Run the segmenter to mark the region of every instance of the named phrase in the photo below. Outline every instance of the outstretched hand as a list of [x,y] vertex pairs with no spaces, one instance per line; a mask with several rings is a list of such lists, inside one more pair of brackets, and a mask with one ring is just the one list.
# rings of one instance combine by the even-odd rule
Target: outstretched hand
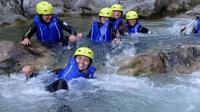
[[118,38],[116,38],[112,40],[112,44],[115,45],[119,45],[120,43],[120,39]]
[[31,66],[27,65],[26,67],[25,65],[22,69],[22,71],[25,75],[27,79],[33,72],[33,70]]
[[186,26],[183,26],[180,31],[181,32],[185,31],[186,30]]
[[31,42],[28,38],[24,38],[24,40],[22,40],[20,44],[27,46],[31,44]]
[[69,38],[69,43],[74,43],[76,40],[76,36],[74,35],[70,35]]

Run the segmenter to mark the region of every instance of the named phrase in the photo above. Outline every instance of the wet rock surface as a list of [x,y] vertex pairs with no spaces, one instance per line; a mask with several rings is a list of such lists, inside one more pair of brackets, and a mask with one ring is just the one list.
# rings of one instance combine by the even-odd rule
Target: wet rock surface
[[54,61],[54,53],[53,53],[40,45],[33,45],[33,47],[25,47],[16,43],[8,41],[0,41],[0,74],[7,74],[15,72],[19,72],[23,66],[28,65],[32,65],[35,70],[39,70],[43,68],[45,67],[43,66],[48,66],[52,64]]
[[170,47],[166,48],[159,51],[142,53],[143,54],[138,54],[127,62],[127,63],[121,66],[118,71],[119,74],[128,74],[134,76],[140,75],[143,74],[156,74],[169,72],[174,73],[186,74],[191,73],[196,70],[200,69],[200,46],[198,45],[181,45],[181,46],[174,47],[176,48]]

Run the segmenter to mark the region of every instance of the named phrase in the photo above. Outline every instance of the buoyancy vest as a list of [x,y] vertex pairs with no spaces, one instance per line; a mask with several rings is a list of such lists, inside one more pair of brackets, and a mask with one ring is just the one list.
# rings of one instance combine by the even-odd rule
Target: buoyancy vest
[[137,21],[136,25],[130,28],[127,22],[126,26],[127,28],[128,29],[128,33],[136,33],[140,32],[142,25],[138,22]]
[[117,30],[118,29],[120,24],[122,23],[122,19],[120,18],[112,22],[112,24],[113,28]]
[[197,33],[200,34],[200,18],[198,18],[197,27]]
[[34,18],[34,22],[36,26],[37,31],[36,29],[36,31],[37,39],[44,44],[53,44],[58,42],[63,37],[63,33],[61,27],[58,22],[58,20],[56,16],[57,15],[53,15],[51,20],[50,23],[47,24],[41,21],[41,17],[40,19],[39,15],[36,15]]
[[78,66],[75,59],[73,58],[71,58],[69,63],[68,64],[65,68],[66,69],[64,69],[60,72],[58,74],[57,78],[59,79],[63,79],[67,81],[71,80],[71,79],[80,77],[87,78],[93,78],[94,73],[96,70],[97,69],[93,66],[91,66],[87,69],[87,73],[81,73],[78,68]]
[[111,42],[111,35],[109,29],[109,25],[111,24],[110,21],[106,21],[103,25],[104,26],[101,26],[100,28],[99,23],[100,22],[94,21],[92,26],[91,35],[91,40],[97,42]]

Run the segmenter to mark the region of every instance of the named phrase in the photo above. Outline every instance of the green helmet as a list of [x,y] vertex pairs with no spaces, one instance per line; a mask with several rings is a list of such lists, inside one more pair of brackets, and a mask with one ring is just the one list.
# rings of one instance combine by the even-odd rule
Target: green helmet
[[36,6],[36,11],[38,14],[49,15],[47,14],[52,14],[54,12],[54,8],[53,7],[50,3],[45,1],[43,1],[39,2]]
[[134,19],[138,19],[138,15],[136,11],[130,11],[126,13],[126,20]]
[[107,7],[103,8],[102,8],[99,13],[99,16],[108,17],[108,18],[112,17],[113,12],[111,8]]
[[123,9],[122,5],[118,4],[115,4],[111,6],[111,8],[114,12],[115,10],[118,11],[123,11]]

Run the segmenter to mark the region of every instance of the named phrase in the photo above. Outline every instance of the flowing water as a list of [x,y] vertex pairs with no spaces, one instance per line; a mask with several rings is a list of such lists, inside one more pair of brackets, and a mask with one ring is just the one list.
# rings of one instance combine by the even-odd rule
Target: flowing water
[[[180,25],[189,23],[191,20],[172,18],[165,18],[160,20],[156,20],[142,21],[143,24],[151,30],[154,33],[150,35],[132,35],[125,37],[123,37],[121,45],[117,46],[104,45],[94,47],[95,51],[95,63],[93,63],[99,67],[96,75],[96,79],[90,79],[88,80],[80,78],[69,81],[69,91],[59,91],[55,93],[50,93],[45,90],[45,83],[51,76],[48,70],[42,70],[39,76],[26,81],[24,75],[21,73],[14,73],[9,76],[1,75],[0,78],[0,112],[78,112],[151,112],[200,112],[200,71],[195,71],[191,74],[183,74],[179,75],[173,74],[157,74],[149,76],[135,77],[122,76],[117,74],[116,71],[119,65],[114,63],[116,61],[134,56],[135,53],[140,52],[145,52],[152,49],[160,49],[166,46],[175,46],[183,44],[188,44],[199,45],[199,40],[198,35],[194,35],[186,36],[177,34]],[[23,33],[25,26],[15,28],[0,28],[0,39],[5,40],[18,41]],[[68,18],[67,21],[80,31],[83,31],[86,35],[91,23],[94,18]]]

